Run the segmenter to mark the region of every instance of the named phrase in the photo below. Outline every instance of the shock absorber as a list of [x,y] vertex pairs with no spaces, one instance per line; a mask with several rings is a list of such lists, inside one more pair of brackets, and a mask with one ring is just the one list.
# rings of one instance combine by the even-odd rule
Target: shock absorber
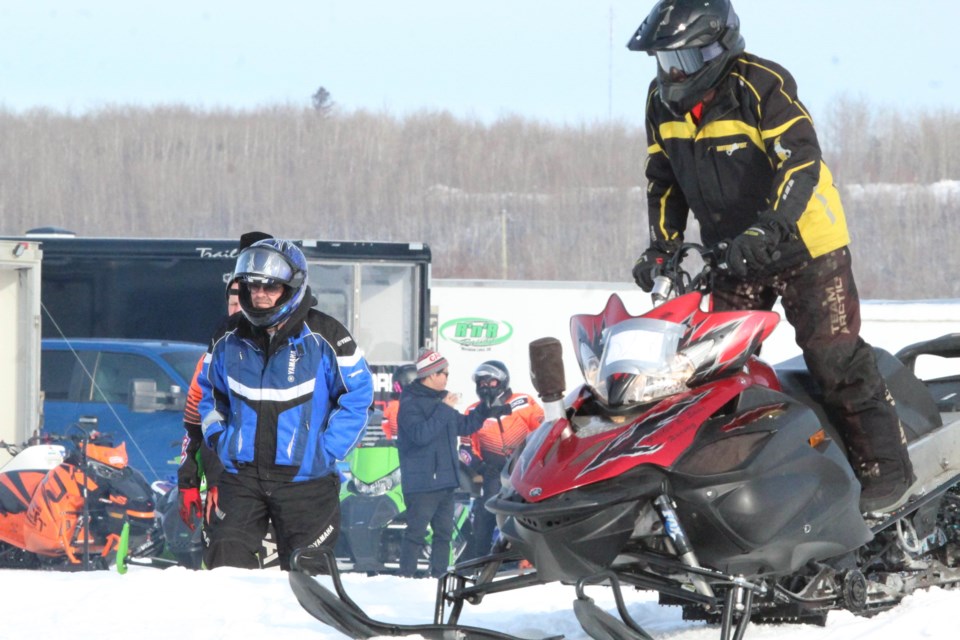
[[[677,515],[673,501],[666,494],[662,494],[654,500],[654,505],[660,516],[673,547],[682,564],[695,568],[702,568]],[[691,574],[691,580],[699,593],[709,597],[714,597],[713,590],[703,577],[697,574]]]

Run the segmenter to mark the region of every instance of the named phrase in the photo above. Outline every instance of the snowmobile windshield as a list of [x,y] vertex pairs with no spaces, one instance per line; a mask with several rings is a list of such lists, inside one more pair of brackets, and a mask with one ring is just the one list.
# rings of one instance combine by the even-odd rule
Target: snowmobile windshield
[[684,325],[662,320],[646,318],[636,318],[621,322],[605,330],[602,354],[585,373],[587,382],[597,393],[601,401],[612,407],[619,407],[648,402],[686,390],[685,382],[694,374],[694,367],[689,358],[677,352],[677,347],[685,331]]

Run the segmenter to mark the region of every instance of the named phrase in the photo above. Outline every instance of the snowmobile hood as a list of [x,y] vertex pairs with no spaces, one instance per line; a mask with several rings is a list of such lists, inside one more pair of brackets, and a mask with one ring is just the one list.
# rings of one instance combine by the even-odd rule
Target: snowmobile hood
[[692,446],[703,423],[728,402],[756,381],[747,374],[739,374],[665,399],[632,416],[577,415],[576,410],[591,400],[591,393],[584,387],[574,404],[573,423],[565,419],[545,423],[529,437],[511,472],[509,486],[517,496],[528,502],[540,502],[565,492],[614,478],[640,465],[651,465],[665,469],[672,468]]

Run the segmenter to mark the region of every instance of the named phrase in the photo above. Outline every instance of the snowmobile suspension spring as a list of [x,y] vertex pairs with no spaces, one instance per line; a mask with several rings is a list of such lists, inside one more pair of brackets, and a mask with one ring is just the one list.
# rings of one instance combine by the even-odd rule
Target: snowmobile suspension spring
[[[670,539],[681,562],[688,567],[701,568],[700,564],[678,517],[672,501],[667,495],[662,494],[653,502],[664,524],[664,528]],[[708,597],[715,597],[713,590],[703,577],[692,573],[689,577],[699,593]]]

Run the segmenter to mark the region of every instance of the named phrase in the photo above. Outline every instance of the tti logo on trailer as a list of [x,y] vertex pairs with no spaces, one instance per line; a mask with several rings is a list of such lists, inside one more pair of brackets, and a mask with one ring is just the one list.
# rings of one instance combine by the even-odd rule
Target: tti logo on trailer
[[513,327],[509,322],[475,317],[466,317],[451,320],[443,324],[439,331],[441,338],[455,343],[466,349],[483,349],[503,343],[513,335]]

